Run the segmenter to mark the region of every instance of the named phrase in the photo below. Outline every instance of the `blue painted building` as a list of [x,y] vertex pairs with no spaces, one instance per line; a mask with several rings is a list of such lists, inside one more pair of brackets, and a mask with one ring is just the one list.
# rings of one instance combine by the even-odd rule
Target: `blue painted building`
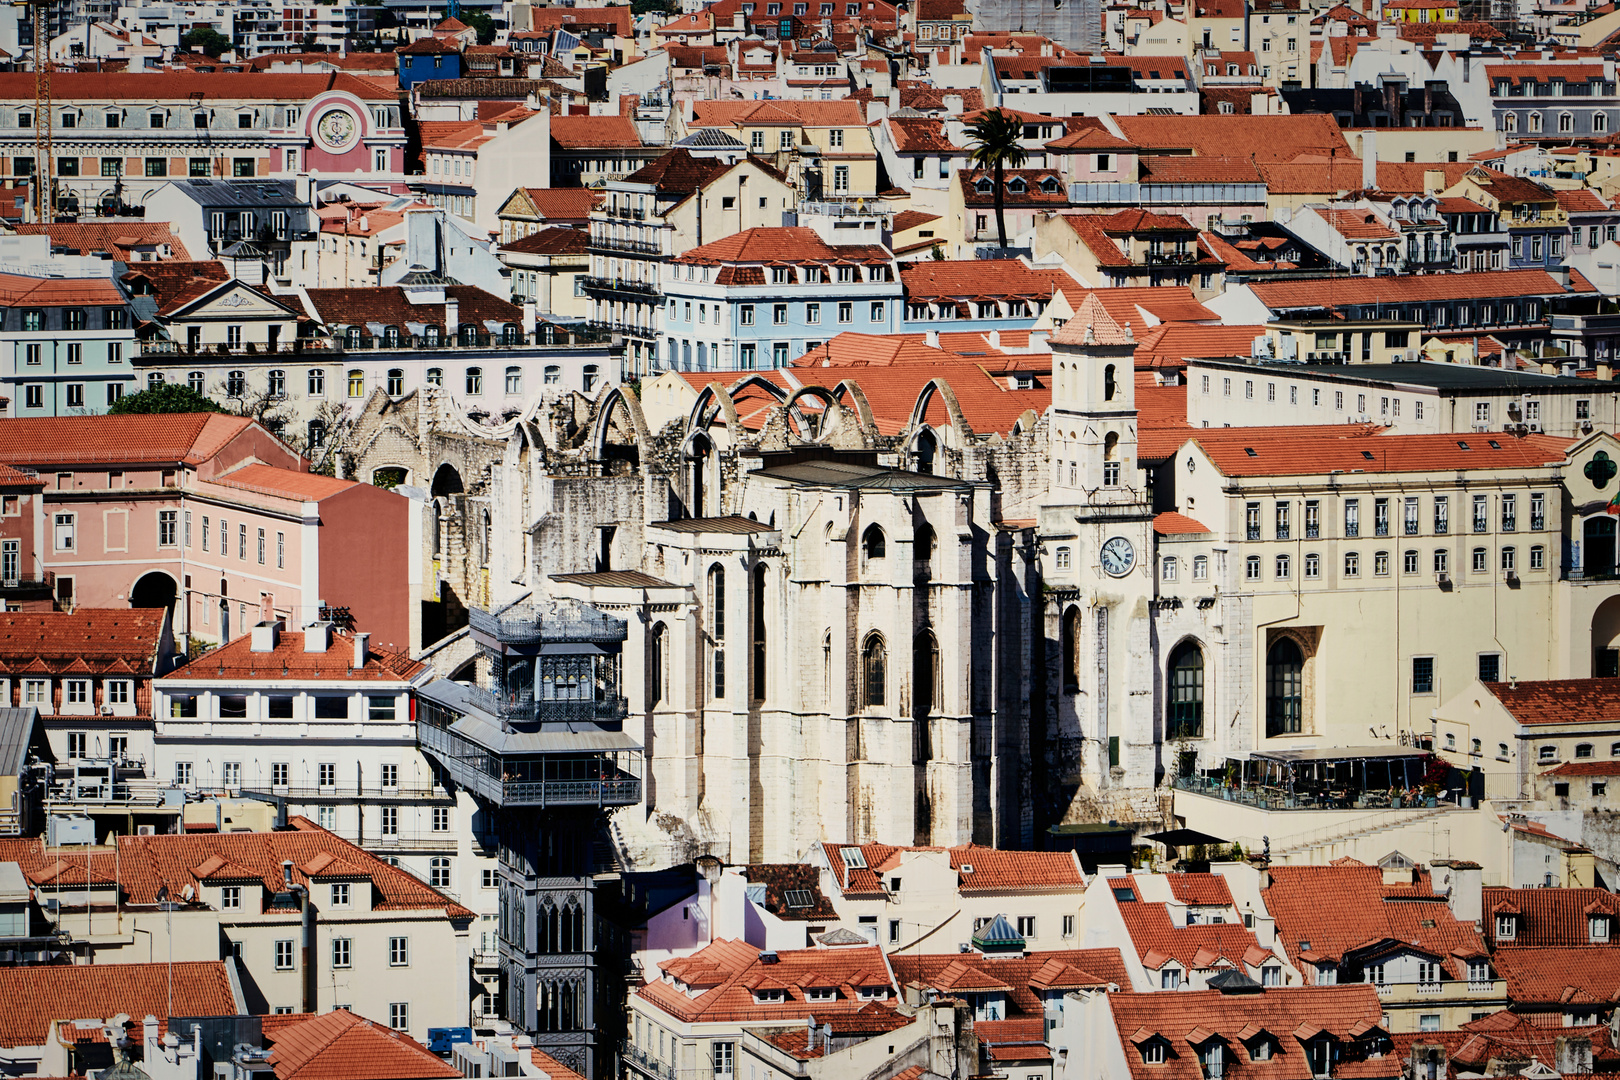
[[6,358],[1,390],[10,400],[9,416],[32,417],[101,414],[122,397],[138,389],[132,363],[136,352],[133,316],[126,296],[114,280],[99,278],[42,278],[0,273],[0,354]]
[[829,245],[810,228],[750,228],[690,251],[667,265],[663,287],[665,302],[663,365],[676,370],[749,370],[784,367],[820,343],[843,332],[886,334],[898,331],[902,291],[892,253],[882,245]]
[[454,42],[428,35],[396,51],[400,89],[407,92],[418,82],[461,78],[462,72],[462,57]]

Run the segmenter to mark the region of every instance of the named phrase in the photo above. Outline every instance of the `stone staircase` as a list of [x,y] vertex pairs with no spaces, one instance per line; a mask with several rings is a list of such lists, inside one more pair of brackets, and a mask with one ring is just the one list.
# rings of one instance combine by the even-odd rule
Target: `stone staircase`
[[1436,818],[1457,811],[1459,807],[1447,805],[1411,810],[1392,810],[1368,815],[1334,827],[1288,839],[1272,848],[1272,858],[1294,862],[1323,861],[1336,855],[1334,848],[1382,834],[1393,832],[1429,822]]

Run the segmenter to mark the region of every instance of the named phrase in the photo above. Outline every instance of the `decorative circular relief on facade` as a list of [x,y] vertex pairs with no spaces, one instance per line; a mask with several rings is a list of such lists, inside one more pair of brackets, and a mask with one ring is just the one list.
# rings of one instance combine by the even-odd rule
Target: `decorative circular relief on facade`
[[326,149],[333,152],[341,152],[350,148],[359,136],[359,125],[355,116],[346,109],[332,108],[323,113],[318,119],[315,128],[315,135],[320,144]]

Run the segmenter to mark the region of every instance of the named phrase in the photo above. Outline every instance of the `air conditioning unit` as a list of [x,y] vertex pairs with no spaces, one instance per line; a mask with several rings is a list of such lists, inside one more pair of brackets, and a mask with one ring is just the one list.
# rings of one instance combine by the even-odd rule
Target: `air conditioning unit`
[[1519,580],[1519,576],[1516,571],[1510,571],[1512,570],[1506,572],[1506,581],[1510,584],[1516,584]]
[[1420,353],[1418,349],[1409,349],[1406,354],[1406,358],[1408,362],[1414,362],[1418,361]]
[[1583,420],[1580,425],[1581,431],[1584,433],[1590,433],[1593,429],[1593,422],[1590,420]]
[[110,716],[113,714],[112,706],[103,704],[100,708],[101,715]]
[[1542,433],[1542,425],[1538,423],[1531,423],[1527,424],[1529,433]]
[[1449,572],[1437,572],[1436,576],[1437,584],[1443,587],[1450,585],[1451,581]]
[[155,835],[155,826],[150,824],[145,824],[136,826],[136,835],[141,836],[151,836]]
[[1490,426],[1488,422],[1478,422],[1473,425],[1472,430],[1477,433],[1485,433],[1491,430]]

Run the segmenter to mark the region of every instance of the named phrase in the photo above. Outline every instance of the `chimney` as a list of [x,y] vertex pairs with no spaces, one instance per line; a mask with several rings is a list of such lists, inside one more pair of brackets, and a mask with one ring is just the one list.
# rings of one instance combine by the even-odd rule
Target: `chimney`
[[256,653],[268,653],[274,651],[278,643],[281,626],[280,621],[269,620],[259,622],[251,629],[250,651]]
[[1445,189],[1445,175],[1443,170],[1437,169],[1425,169],[1423,176],[1424,193],[1437,193]]
[[358,670],[364,667],[368,654],[369,632],[356,632],[353,636],[354,658],[353,667]]
[[282,864],[284,885],[290,889],[293,883],[292,869],[294,864],[291,860],[283,860]]
[[925,332],[925,343],[928,347],[936,349],[940,347],[940,339],[938,330],[930,329]]
[[444,332],[447,337],[457,335],[460,326],[459,301],[447,292],[444,303]]
[[1001,344],[1001,336],[999,330],[991,330],[989,334],[989,344],[991,348],[999,349]]
[[526,334],[534,334],[538,332],[538,321],[537,304],[533,299],[523,301],[523,319],[522,326]]
[[959,94],[945,94],[942,98],[942,106],[947,115],[954,116],[961,116],[964,111],[964,98]]
[[1482,870],[1479,864],[1453,860],[1449,867],[1451,881],[1448,896],[1448,904],[1454,917],[1463,922],[1479,922],[1482,918]]
[[145,1060],[150,1064],[159,1060],[159,1042],[160,1038],[159,1029],[159,1022],[155,1016],[147,1015],[143,1021],[143,1044],[146,1056]]
[[1541,365],[1541,370],[1543,374],[1554,375],[1558,374],[1556,365],[1550,362],[1543,362]]
[[1364,190],[1377,190],[1377,165],[1376,132],[1370,128],[1363,133],[1361,145],[1362,177],[1361,185]]
[[1602,381],[1611,381],[1613,378],[1613,373],[1610,364],[1606,362],[1601,362],[1596,365],[1596,379]]
[[304,653],[325,653],[329,648],[331,641],[331,623],[319,620],[307,626],[304,633]]

